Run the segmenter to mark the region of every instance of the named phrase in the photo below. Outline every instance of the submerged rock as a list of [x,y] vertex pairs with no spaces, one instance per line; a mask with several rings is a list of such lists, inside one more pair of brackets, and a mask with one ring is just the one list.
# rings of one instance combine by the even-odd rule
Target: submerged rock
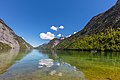
[[62,72],[60,72],[59,71],[58,76],[62,76]]
[[56,74],[56,71],[54,70],[50,72],[50,75],[52,75]]

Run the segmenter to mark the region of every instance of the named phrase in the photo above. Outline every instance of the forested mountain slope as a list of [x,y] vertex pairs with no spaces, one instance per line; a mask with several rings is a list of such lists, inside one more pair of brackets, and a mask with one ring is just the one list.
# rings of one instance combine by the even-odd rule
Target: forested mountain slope
[[61,42],[61,43],[56,46],[56,49],[74,49],[87,50],[91,50],[95,49],[100,50],[106,50],[119,51],[120,49],[120,37],[119,39],[120,35],[119,36],[120,32],[120,29],[119,31],[120,25],[120,0],[118,0],[116,4],[111,8],[105,12],[102,13],[97,15],[98,16],[94,16],[90,21],[82,30],[68,38],[67,38]]

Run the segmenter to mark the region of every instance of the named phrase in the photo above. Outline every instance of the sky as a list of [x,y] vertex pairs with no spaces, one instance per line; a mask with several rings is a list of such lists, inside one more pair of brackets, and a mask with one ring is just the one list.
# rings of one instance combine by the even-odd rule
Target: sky
[[34,46],[37,46],[47,42],[52,39],[56,37],[58,37],[58,38],[63,35],[64,36],[69,36],[84,28],[87,23],[89,22],[92,17],[107,10],[113,6],[116,2],[118,0],[0,0],[0,18],[4,20],[4,21],[9,27],[13,29],[16,34],[22,37],[29,43]]

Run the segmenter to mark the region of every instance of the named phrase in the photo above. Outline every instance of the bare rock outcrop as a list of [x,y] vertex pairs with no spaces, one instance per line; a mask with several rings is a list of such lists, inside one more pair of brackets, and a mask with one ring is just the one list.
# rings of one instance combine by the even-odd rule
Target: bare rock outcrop
[[18,50],[24,47],[24,50],[26,48],[27,49],[31,49],[29,48],[33,47],[26,42],[20,37],[16,35],[12,29],[5,24],[3,20],[0,19],[0,42],[7,44],[13,49],[17,49]]

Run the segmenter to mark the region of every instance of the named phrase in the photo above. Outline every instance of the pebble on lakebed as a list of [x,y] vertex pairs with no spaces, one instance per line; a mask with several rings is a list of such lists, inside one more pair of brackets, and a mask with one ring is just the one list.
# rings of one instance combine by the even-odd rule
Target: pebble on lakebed
[[52,75],[56,74],[56,71],[54,70],[52,71],[48,74]]
[[58,76],[62,76],[63,75],[61,71],[60,73],[59,71]]

